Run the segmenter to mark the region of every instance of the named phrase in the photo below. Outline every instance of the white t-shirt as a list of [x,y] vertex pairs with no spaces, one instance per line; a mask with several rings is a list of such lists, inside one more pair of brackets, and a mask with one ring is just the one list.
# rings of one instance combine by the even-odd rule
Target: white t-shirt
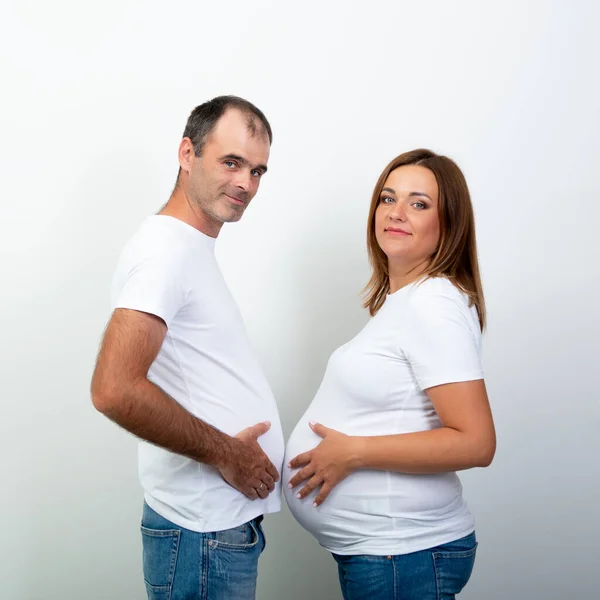
[[329,551],[343,555],[387,555],[404,554],[425,549],[461,538],[474,530],[474,521],[462,497],[462,486],[456,473],[418,475],[365,469],[356,471],[336,486],[322,505],[316,508],[312,506],[316,491],[301,501],[295,497],[300,487],[288,491],[287,484],[295,472],[286,467],[290,459],[315,447],[322,440],[308,427],[311,420],[349,435],[376,436],[416,432],[442,427],[436,412],[424,389],[441,384],[482,379],[481,352],[481,335],[476,308],[469,308],[467,297],[445,278],[436,278],[409,285],[388,296],[383,306],[356,337],[333,353],[317,394],[291,435],[287,446],[283,480],[286,499],[295,518]]
[[[231,436],[261,421],[271,421],[271,429],[257,441],[281,473],[284,444],[281,426],[275,399],[250,346],[239,311],[224,281],[214,255],[215,240],[176,218],[156,214],[146,219],[124,248],[118,263],[112,291],[111,308],[132,309],[156,315],[165,321],[168,328],[166,337],[147,377],[192,414]],[[280,483],[266,499],[251,500],[225,482],[215,468],[142,441],[139,446],[139,474],[147,503],[162,516],[182,527],[201,532],[217,531],[238,526],[262,514],[279,511],[281,503]]]

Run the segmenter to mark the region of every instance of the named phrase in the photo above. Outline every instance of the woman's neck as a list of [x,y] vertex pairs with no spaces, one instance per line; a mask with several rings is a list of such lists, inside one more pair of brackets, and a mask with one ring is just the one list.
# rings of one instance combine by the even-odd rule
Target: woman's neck
[[389,280],[390,289],[389,291],[390,295],[420,278],[426,271],[428,264],[427,262],[414,265],[408,265],[405,263],[394,263],[388,262]]

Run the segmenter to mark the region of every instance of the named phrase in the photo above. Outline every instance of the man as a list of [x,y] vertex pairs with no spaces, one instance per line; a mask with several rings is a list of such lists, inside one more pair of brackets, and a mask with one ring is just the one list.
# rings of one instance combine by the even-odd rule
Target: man
[[142,439],[139,450],[139,473],[145,496],[142,526],[144,576],[149,598],[254,599],[258,558],[265,544],[260,522],[263,514],[280,510],[279,471],[283,458],[283,438],[275,400],[251,350],[237,306],[229,293],[214,257],[214,244],[224,222],[239,221],[258,189],[261,178],[267,170],[272,133],[265,115],[252,104],[235,96],[218,97],[197,107],[190,116],[178,152],[180,168],[174,192],[159,214],[148,217],[123,250],[117,267],[112,294],[113,312],[105,332],[91,386],[93,405],[110,419]]

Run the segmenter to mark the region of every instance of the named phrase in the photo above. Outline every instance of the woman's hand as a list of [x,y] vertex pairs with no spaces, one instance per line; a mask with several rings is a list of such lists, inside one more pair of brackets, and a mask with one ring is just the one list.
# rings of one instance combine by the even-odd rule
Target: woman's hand
[[321,486],[320,492],[317,496],[313,505],[318,506],[324,501],[335,486],[353,472],[361,466],[361,438],[347,435],[319,424],[310,422],[309,424],[312,430],[323,439],[317,447],[310,451],[301,454],[292,459],[288,466],[300,469],[289,482],[289,487],[293,488],[307,480],[307,482],[297,495],[297,498],[304,498],[314,490]]

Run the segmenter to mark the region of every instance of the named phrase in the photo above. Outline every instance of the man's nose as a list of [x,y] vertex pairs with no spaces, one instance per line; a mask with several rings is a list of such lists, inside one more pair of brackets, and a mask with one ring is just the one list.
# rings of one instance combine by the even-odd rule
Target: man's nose
[[235,186],[242,190],[247,191],[249,190],[252,184],[252,177],[249,171],[241,170],[237,175],[234,182]]

